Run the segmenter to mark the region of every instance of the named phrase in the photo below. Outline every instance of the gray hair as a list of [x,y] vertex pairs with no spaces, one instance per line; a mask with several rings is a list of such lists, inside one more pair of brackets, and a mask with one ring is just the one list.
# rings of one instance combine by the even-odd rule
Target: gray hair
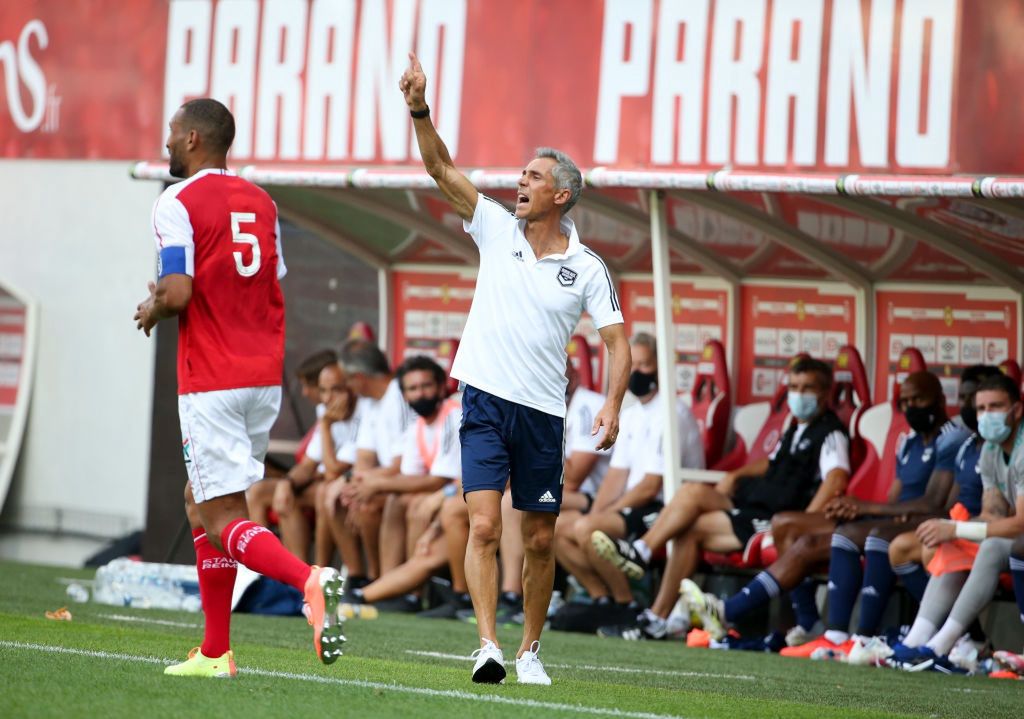
[[372,376],[391,374],[387,358],[377,345],[365,339],[351,339],[344,344],[339,353],[339,363],[348,374],[360,373]]
[[550,147],[541,147],[536,149],[535,158],[549,158],[554,160],[556,164],[551,171],[556,191],[569,190],[571,196],[562,208],[562,214],[567,213],[578,201],[583,191],[583,182],[581,172],[571,158],[563,152]]
[[631,345],[644,347],[648,349],[656,359],[657,356],[657,342],[655,337],[649,333],[645,332],[637,332],[630,340]]

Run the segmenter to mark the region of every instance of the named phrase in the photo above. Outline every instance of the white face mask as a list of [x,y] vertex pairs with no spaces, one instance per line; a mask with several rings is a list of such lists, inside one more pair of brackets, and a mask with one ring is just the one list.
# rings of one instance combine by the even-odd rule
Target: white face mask
[[789,391],[787,395],[787,403],[791,413],[800,421],[806,421],[813,417],[816,413],[818,408],[818,400],[817,395],[810,393],[804,393]]
[[1002,444],[1009,437],[1012,430],[1011,426],[1007,424],[1009,413],[1001,411],[988,411],[978,415],[978,432],[982,438],[989,442],[996,444]]

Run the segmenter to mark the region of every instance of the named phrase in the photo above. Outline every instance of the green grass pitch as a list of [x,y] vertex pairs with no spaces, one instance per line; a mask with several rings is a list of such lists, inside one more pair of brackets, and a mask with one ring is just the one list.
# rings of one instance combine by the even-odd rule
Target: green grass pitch
[[[473,625],[386,614],[376,621],[352,620],[346,623],[347,653],[332,666],[321,666],[312,653],[309,629],[303,619],[235,615],[233,626],[234,649],[240,673],[234,681],[164,677],[163,665],[183,658],[200,641],[202,616],[183,612],[124,609],[89,603],[70,605],[73,622],[48,621],[43,612],[67,604],[61,577],[91,578],[92,572],[0,563],[0,717],[113,717],[194,719],[218,717],[445,717],[687,717],[945,717],[993,719],[1020,715],[1024,702],[1024,683],[854,667],[750,653],[688,649],[678,641],[636,643],[555,632],[545,633],[541,655],[555,683],[550,687],[517,686],[512,670],[506,686],[472,685],[468,655],[476,645]],[[510,657],[519,640],[516,632],[503,630],[499,637]]]

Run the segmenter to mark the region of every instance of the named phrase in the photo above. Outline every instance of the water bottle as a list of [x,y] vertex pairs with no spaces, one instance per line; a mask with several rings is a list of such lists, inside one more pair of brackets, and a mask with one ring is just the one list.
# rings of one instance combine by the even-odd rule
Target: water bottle
[[66,593],[70,600],[77,603],[84,603],[88,601],[89,597],[89,592],[83,585],[76,582],[73,582],[68,585],[66,589]]

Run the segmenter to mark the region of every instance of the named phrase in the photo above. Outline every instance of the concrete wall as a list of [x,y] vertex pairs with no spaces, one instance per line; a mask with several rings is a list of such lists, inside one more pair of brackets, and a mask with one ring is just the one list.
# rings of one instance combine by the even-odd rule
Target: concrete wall
[[3,161],[0,170],[0,281],[9,281],[37,300],[41,312],[34,393],[20,461],[3,511],[7,528],[55,529],[112,537],[143,526],[145,513],[153,388],[154,341],[137,332],[131,319],[136,305],[146,295],[146,282],[155,276],[155,252],[150,225],[151,205],[162,188],[158,183],[132,181],[125,162]]

